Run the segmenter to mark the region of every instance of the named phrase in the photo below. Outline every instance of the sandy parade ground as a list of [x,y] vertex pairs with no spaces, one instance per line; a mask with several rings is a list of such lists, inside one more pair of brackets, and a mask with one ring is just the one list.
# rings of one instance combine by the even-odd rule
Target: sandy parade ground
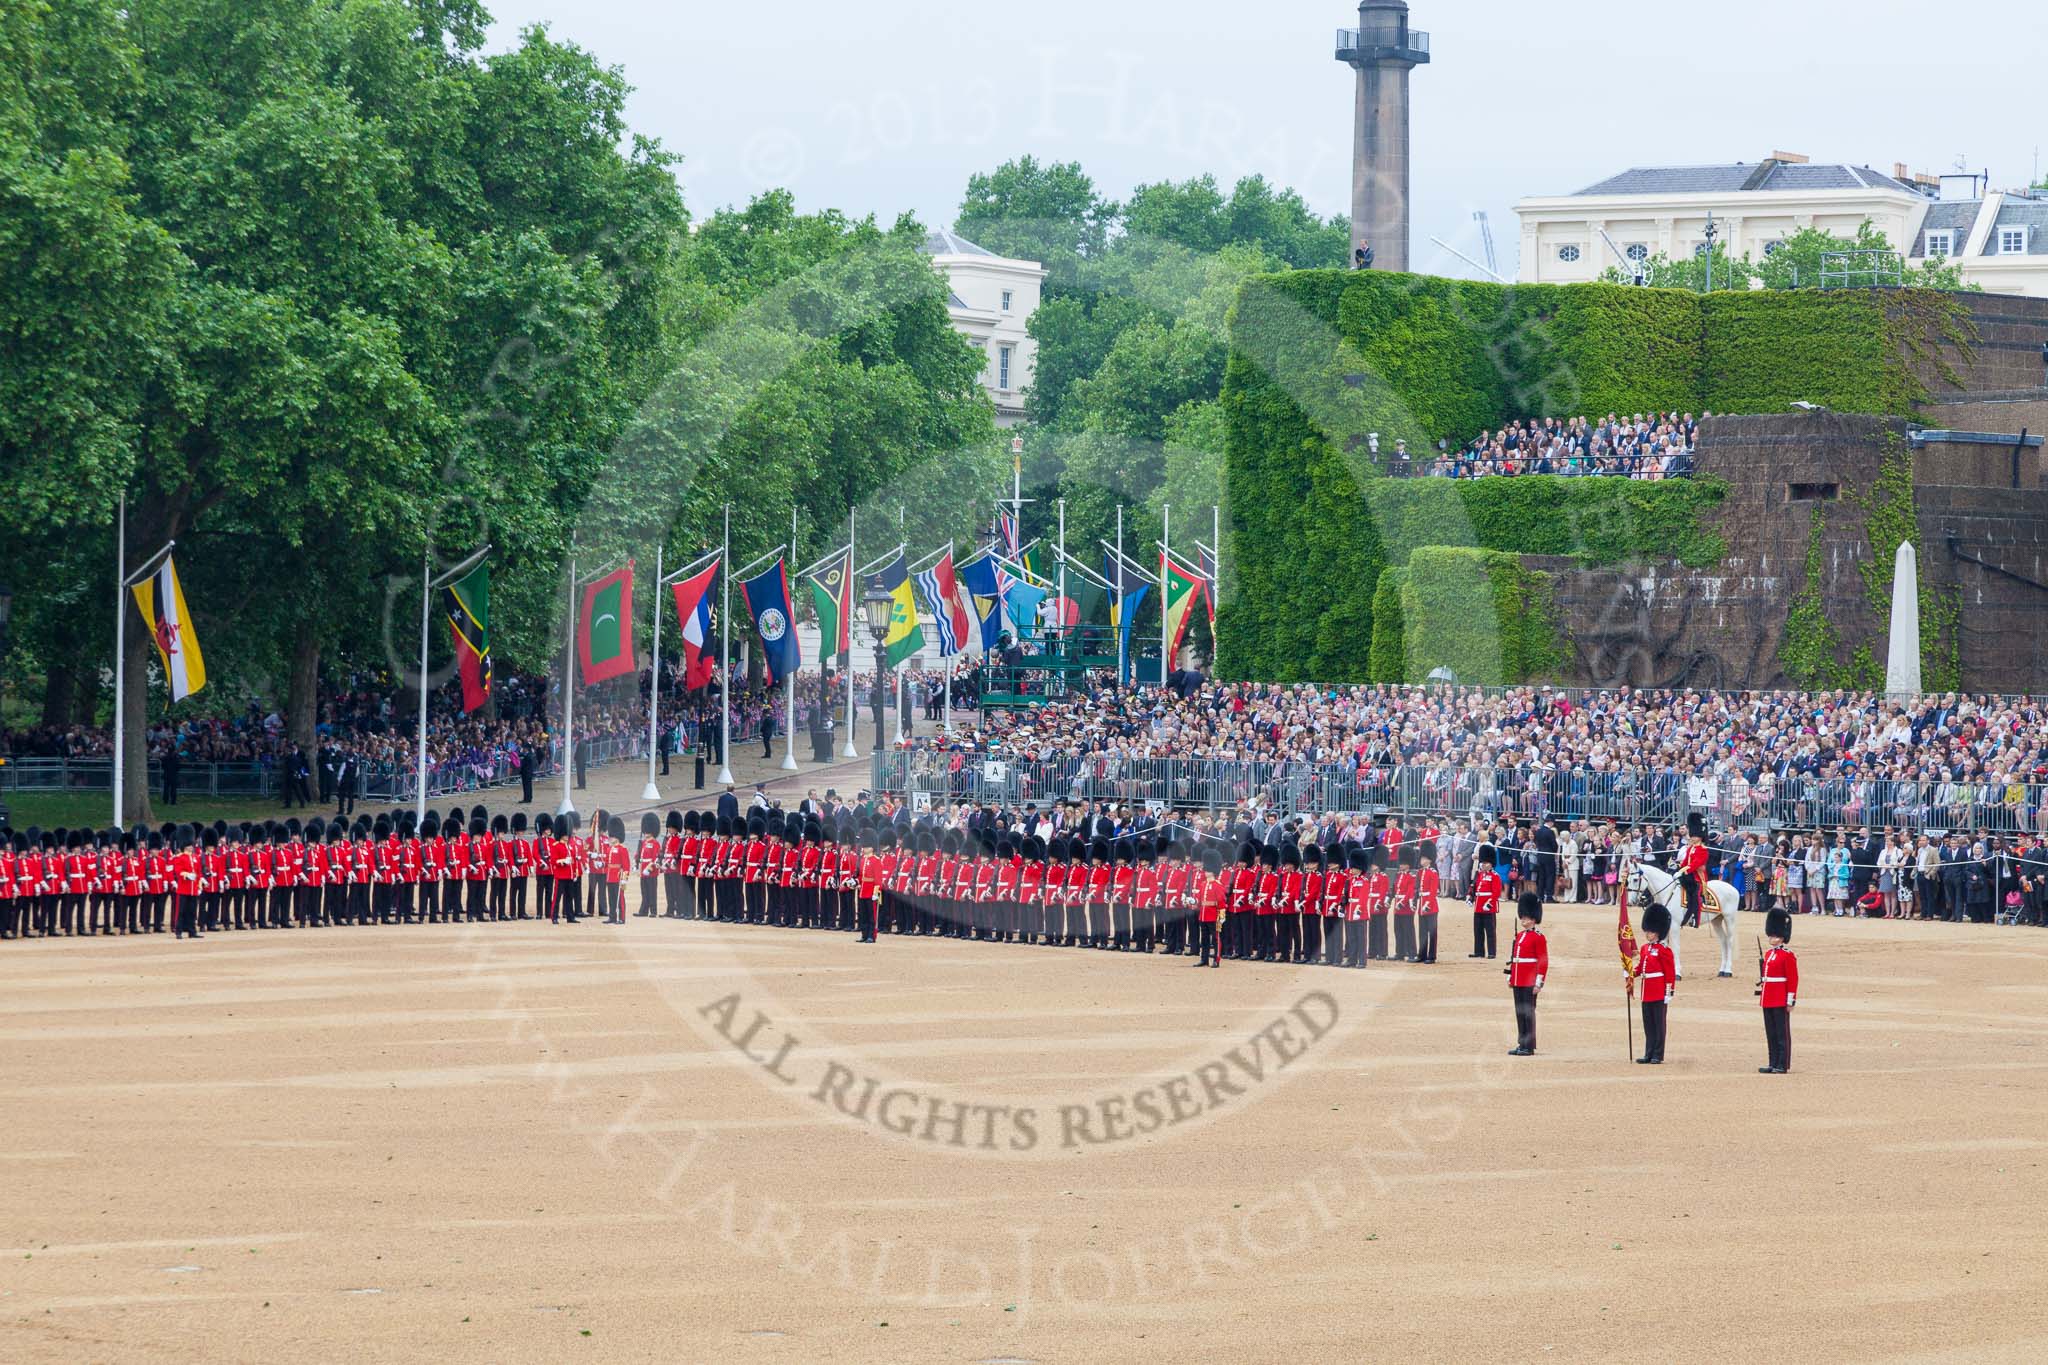
[[1629,1062],[1611,908],[1553,907],[1539,1056],[1511,1059],[1512,1019],[1499,964],[1467,960],[1469,916],[1454,908],[1439,966],[1191,968],[1188,959],[915,938],[864,947],[842,934],[681,921],[350,928],[11,943],[0,951],[0,1176],[7,1184],[0,1318],[15,1360],[940,1361],[1749,1358],[2038,1360],[2048,1356],[2048,1262],[2041,1250],[2048,1167],[2048,935],[2022,929],[1801,919],[1793,1075],[1767,1077],[1753,987],[1756,916],[1744,916],[1736,979],[1715,980],[1705,931],[1687,931],[1667,1066]]

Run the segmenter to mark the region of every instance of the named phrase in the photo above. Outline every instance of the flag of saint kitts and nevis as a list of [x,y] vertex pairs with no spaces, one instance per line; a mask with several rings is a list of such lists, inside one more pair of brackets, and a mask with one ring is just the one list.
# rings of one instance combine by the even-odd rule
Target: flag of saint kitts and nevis
[[203,659],[171,555],[166,555],[154,573],[133,585],[132,592],[156,646],[173,702],[179,701],[204,688],[206,678]]
[[840,655],[847,654],[851,646],[850,625],[853,608],[851,548],[847,547],[806,579],[812,591],[820,629],[820,665],[829,667]]
[[584,586],[579,641],[580,681],[587,686],[636,671],[632,631],[632,585],[634,564],[630,560],[619,569]]
[[487,564],[480,564],[463,579],[444,587],[444,607],[450,625],[463,691],[463,709],[465,713],[477,710],[489,700],[492,681],[492,668],[488,624],[489,577]]

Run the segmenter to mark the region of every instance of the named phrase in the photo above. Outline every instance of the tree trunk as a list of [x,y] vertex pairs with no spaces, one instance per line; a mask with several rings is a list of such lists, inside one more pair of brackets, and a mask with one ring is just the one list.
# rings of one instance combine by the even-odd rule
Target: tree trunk
[[302,618],[296,628],[288,689],[286,717],[286,735],[310,756],[316,751],[318,669],[321,650],[312,622]]
[[125,695],[116,697],[116,705],[122,708],[124,731],[122,753],[116,757],[122,766],[124,788],[120,822],[125,827],[136,823],[155,824],[155,818],[149,792],[147,727],[148,665],[154,644],[146,630],[131,628],[126,631],[123,654],[125,663]]
[[53,662],[47,668],[42,715],[42,726],[61,731],[72,723],[72,705],[77,674],[69,664]]

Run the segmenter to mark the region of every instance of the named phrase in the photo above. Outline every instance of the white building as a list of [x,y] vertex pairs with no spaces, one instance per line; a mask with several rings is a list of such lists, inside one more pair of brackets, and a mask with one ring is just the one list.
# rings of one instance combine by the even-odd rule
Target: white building
[[995,405],[999,427],[1014,427],[1024,420],[1024,393],[1034,377],[1037,343],[1027,334],[1027,323],[1038,306],[1046,271],[1038,262],[1000,257],[944,229],[928,233],[924,248],[950,285],[949,312],[954,326],[986,357],[982,383]]
[[1957,259],[1965,281],[1991,292],[2048,296],[2048,201],[2014,193],[1980,193],[1977,176],[1912,176],[1900,164],[1891,174],[1849,164],[1815,164],[1797,154],[1776,152],[1759,163],[1633,168],[1571,195],[1527,198],[1515,206],[1521,221],[1520,279],[1526,282],[1565,283],[1595,280],[1607,269],[1658,254],[1677,259],[1703,250],[1709,214],[1728,253],[1760,261],[1791,233],[1810,227],[1851,238],[1865,219],[1915,262],[1931,253]]

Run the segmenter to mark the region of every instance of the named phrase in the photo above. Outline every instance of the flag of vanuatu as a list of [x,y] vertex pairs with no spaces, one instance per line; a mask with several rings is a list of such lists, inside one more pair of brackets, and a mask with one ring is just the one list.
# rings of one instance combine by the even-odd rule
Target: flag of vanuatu
[[479,564],[470,574],[443,589],[444,607],[450,626],[463,689],[463,709],[465,713],[479,709],[490,699],[492,668],[488,621],[489,585],[488,564]]

